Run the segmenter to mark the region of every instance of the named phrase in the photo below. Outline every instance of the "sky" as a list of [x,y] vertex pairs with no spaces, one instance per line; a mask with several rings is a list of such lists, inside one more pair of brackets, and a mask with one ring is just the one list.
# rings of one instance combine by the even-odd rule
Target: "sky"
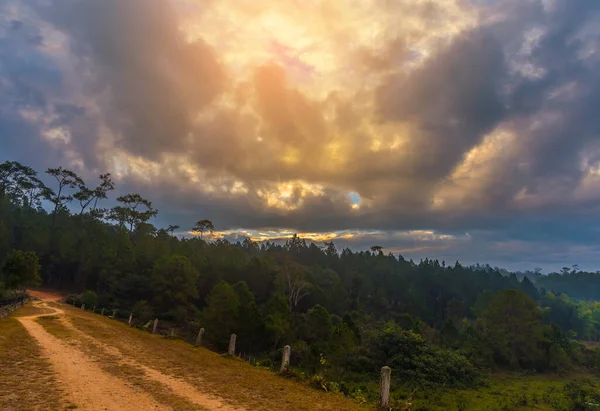
[[161,211],[153,223],[161,228],[176,223],[184,234],[199,219],[212,219],[216,229],[213,238],[285,239],[295,233],[318,242],[333,240],[339,248],[365,249],[374,245],[416,260],[426,257],[449,261],[489,263],[510,269],[543,268],[546,272],[577,264],[583,269],[600,270],[600,2],[587,0],[1,0],[0,5],[0,161],[16,160],[40,170],[61,165],[74,170],[92,186],[100,173],[112,172],[119,194],[138,191]]

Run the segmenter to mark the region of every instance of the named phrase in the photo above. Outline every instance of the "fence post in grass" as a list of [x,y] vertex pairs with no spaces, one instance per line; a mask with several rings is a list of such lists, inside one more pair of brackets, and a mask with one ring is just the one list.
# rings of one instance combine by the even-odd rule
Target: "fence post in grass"
[[236,337],[237,339],[236,334],[231,334],[228,352],[228,355],[233,356],[235,355]]
[[105,308],[102,308],[101,313],[102,316],[104,316],[104,314]]
[[196,339],[195,346],[200,346],[202,341],[202,340],[205,330],[204,328],[200,328],[199,332]]
[[158,319],[157,317],[154,321],[152,332],[152,334],[155,334],[157,329],[158,323]]
[[129,320],[128,319],[128,324],[130,327],[132,320],[132,315],[134,314],[130,313]]
[[92,312],[95,313],[95,310],[96,306],[93,306]]
[[288,369],[290,361],[291,349],[290,345],[286,345],[283,350],[282,361],[280,371],[282,373]]
[[381,369],[380,388],[378,400],[378,406],[382,408],[389,407],[389,396],[391,376],[391,367],[385,366]]
[[116,318],[116,314],[117,310],[115,309],[114,308],[112,318],[115,319]]
[[170,335],[172,337],[174,337],[175,333],[175,328],[173,328],[175,327],[171,328]]
[[81,306],[81,310],[85,310],[85,304],[82,304]]

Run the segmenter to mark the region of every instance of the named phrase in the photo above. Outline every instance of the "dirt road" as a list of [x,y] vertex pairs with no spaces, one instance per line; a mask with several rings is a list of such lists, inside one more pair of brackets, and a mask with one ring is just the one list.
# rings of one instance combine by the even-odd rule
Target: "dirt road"
[[[216,410],[226,411],[241,410],[227,405],[217,397],[205,395],[183,380],[163,373],[138,363],[133,358],[129,358],[116,348],[92,341],[98,349],[93,358],[89,353],[77,347],[79,340],[95,340],[71,325],[67,314],[62,309],[49,307],[46,301],[57,301],[56,296],[48,293],[36,293],[36,297],[45,299],[33,303],[36,307],[53,310],[48,313],[17,318],[41,347],[43,355],[47,357],[66,396],[66,401],[76,405],[78,409],[94,411],[115,410],[167,410],[174,409],[164,398],[156,398],[153,392],[139,388],[144,384],[132,384],[104,370],[99,364],[110,357],[113,362],[116,357],[119,363],[134,367],[141,372],[136,378],[146,379],[168,391],[173,397],[181,397],[188,406],[179,406],[175,409]],[[58,317],[61,324],[78,336],[73,342],[51,335],[37,319],[49,316]]]

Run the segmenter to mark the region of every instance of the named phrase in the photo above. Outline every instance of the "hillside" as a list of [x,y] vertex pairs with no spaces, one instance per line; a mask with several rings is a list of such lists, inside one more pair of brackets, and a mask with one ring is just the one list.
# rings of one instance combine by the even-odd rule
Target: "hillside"
[[63,304],[48,302],[34,302],[0,322],[0,400],[0,410],[50,409],[117,410],[239,410],[361,410],[370,408],[337,394],[325,393],[291,381],[272,372],[256,368],[238,359],[225,358],[203,348],[196,348],[184,342],[146,333],[105,317]]
[[[327,393],[281,376],[269,370],[257,368],[237,358],[228,358],[202,348],[197,348],[181,340],[148,333],[109,318],[62,303],[45,300],[29,303],[7,318],[0,320],[0,404],[1,410],[65,410],[69,409],[96,410],[211,410],[232,411],[255,410],[375,410],[375,405],[345,398],[340,394]],[[600,384],[600,379],[590,374],[572,374],[556,376],[497,373],[489,376],[486,383],[476,388],[455,390],[426,389],[413,394],[402,406],[396,405],[395,410],[543,410],[574,410],[564,387],[574,390],[583,388],[592,389]]]

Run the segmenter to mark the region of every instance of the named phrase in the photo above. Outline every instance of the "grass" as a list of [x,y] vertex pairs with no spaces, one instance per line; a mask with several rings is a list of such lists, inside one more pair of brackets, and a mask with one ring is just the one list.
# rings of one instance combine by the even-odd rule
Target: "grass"
[[35,315],[51,313],[52,311],[51,309],[45,308],[36,307],[32,305],[28,304],[20,308],[12,314],[14,315],[12,316],[19,317],[31,316]]
[[15,317],[16,316],[33,307],[24,306],[7,318],[0,320],[0,409],[5,411],[28,410],[63,410],[65,406],[61,399],[62,394],[57,384],[50,364],[43,356],[39,347],[36,342],[28,333]]
[[125,355],[144,365],[158,370],[167,375],[182,377],[199,391],[217,396],[234,405],[239,405],[247,409],[258,410],[349,410],[347,411],[373,409],[373,406],[363,405],[340,394],[322,392],[279,376],[272,372],[256,368],[245,362],[224,357],[203,348],[196,348],[182,341],[149,334],[113,320],[69,307],[63,306],[74,326],[99,341],[117,348]]
[[[541,411],[563,409],[558,405],[565,402],[562,393],[565,384],[572,381],[589,382],[596,386],[596,390],[600,393],[600,380],[597,376],[586,374],[574,374],[562,377],[548,374],[521,375],[514,373],[505,373],[491,375],[484,386],[475,389],[455,390],[426,390],[415,393],[411,400],[415,411],[421,410],[436,411],[448,410],[469,411],[537,410]],[[399,402],[406,401],[407,393],[397,392],[393,395]]]

